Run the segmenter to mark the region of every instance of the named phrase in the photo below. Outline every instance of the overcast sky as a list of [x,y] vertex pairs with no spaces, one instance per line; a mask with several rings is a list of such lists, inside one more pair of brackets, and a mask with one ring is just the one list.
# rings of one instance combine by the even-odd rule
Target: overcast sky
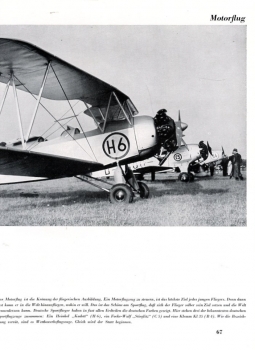
[[[176,120],[180,109],[183,122],[187,122],[189,126],[185,133],[185,142],[190,143],[197,143],[201,140],[208,141],[214,150],[223,146],[227,154],[232,153],[233,148],[237,148],[244,158],[246,157],[246,26],[195,26],[80,26],[48,26],[0,26],[0,38],[14,38],[32,43],[114,86],[129,96],[141,114],[154,115],[160,108],[166,108],[170,116]],[[10,90],[0,121],[0,141],[6,141],[10,138],[18,138],[19,134],[13,98],[13,94]],[[24,119],[24,127],[26,127],[36,102],[30,99],[28,103],[23,93],[19,92],[21,106],[21,114]],[[0,83],[0,98],[2,99],[4,85]],[[42,126],[42,121],[38,120],[35,129]],[[85,106],[79,105],[78,110],[83,110]]]

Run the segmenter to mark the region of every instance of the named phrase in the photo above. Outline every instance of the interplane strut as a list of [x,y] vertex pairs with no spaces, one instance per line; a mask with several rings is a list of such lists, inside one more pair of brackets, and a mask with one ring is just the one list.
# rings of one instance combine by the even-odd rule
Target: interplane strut
[[50,62],[49,62],[46,69],[43,80],[38,97],[34,112],[33,116],[32,117],[28,131],[26,140],[28,140],[34,123],[37,112],[41,99],[42,94],[47,78],[50,67]]
[[16,88],[14,79],[14,75],[12,72],[11,78],[13,86],[13,90],[15,102],[17,112],[18,120],[20,131],[21,138],[23,149],[25,149],[25,143],[23,131],[22,122],[21,118],[19,105],[18,100]]

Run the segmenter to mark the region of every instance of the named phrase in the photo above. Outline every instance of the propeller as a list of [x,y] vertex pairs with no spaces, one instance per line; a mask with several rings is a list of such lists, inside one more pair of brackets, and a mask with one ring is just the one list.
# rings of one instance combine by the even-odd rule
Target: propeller
[[178,121],[175,122],[176,128],[176,132],[177,146],[180,147],[182,143],[184,144],[187,149],[188,151],[189,149],[186,143],[183,138],[183,131],[187,129],[188,125],[185,123],[181,122],[180,110],[179,109],[178,117]]
[[208,141],[207,140],[207,145],[209,153],[213,156],[212,152],[212,148],[210,146]]

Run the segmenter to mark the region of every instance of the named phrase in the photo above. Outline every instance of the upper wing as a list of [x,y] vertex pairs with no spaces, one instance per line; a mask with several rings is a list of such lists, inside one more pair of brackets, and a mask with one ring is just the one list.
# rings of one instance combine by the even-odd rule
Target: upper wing
[[56,156],[33,152],[29,151],[9,149],[5,147],[0,147],[0,174],[3,175],[26,176],[33,177],[44,177],[52,179],[56,178],[73,176],[78,175],[84,175],[91,172],[103,169],[103,164],[90,161],[83,161],[60,156]]
[[[110,93],[115,92],[119,100],[122,104],[126,101],[130,102],[129,108],[133,114],[137,113],[136,109],[129,97],[114,87],[95,77],[79,69],[47,52],[33,45],[22,41],[9,39],[0,39],[0,82],[7,83],[13,73],[17,79],[15,82],[19,90],[28,91],[38,96],[46,68],[50,61],[52,67],[49,71],[47,81],[43,91],[42,97],[54,100],[63,100],[66,98],[60,86],[60,83],[66,95],[69,100],[82,100],[94,107],[102,108],[106,108],[108,104]],[[112,98],[110,107],[117,106],[117,101]]]

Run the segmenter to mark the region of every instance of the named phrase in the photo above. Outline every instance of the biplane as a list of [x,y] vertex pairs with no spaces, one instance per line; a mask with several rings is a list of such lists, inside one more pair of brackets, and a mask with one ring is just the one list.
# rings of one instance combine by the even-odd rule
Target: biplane
[[[189,126],[181,121],[180,111],[179,110],[178,121],[175,122],[177,130],[179,130],[178,147],[174,150],[168,151],[163,147],[161,147],[159,152],[154,156],[144,160],[132,163],[130,166],[137,179],[143,179],[143,175],[150,173],[151,175],[151,180],[154,181],[156,173],[164,173],[169,172],[178,174],[178,179],[182,182],[190,182],[194,180],[194,177],[199,177],[210,176],[210,166],[218,165],[224,157],[226,157],[223,147],[222,150],[212,150],[212,149],[207,141],[207,145],[202,141],[197,144],[187,144],[183,138],[184,136],[182,132]],[[107,169],[95,173],[95,176],[100,177],[112,177],[114,169]]]
[[[210,176],[210,166],[219,165],[225,155],[224,150],[212,150],[208,143],[209,148],[207,156],[204,159],[201,154],[201,148],[196,144],[186,144],[180,146],[167,157],[162,165],[162,161],[168,152],[163,148],[156,156],[131,164],[130,166],[137,179],[143,179],[145,174],[151,174],[151,181],[155,180],[156,173],[171,173],[171,177],[174,173],[178,176],[178,180],[182,182],[192,182],[195,177],[205,177]],[[113,170],[109,169],[105,169],[104,171],[95,172],[94,176],[108,177],[113,176]]]
[[[201,177],[210,176],[210,166],[220,166],[221,162],[223,158],[228,158],[225,154],[223,147],[222,150],[212,150],[212,149],[207,141],[207,147],[204,143],[204,147],[199,146],[203,141],[198,144],[183,144],[170,154],[162,147],[159,153],[155,156],[145,160],[136,162],[130,165],[131,168],[137,179],[143,179],[145,174],[151,174],[151,180],[154,181],[156,173],[165,173],[169,172],[173,175],[175,172],[178,176],[178,180],[182,182],[192,182],[195,177]],[[103,171],[96,172],[94,175],[98,177],[112,177],[114,169],[106,169]]]
[[212,149],[207,141],[207,146],[202,148],[197,144],[184,144],[174,151],[166,158],[167,152],[165,149],[161,149],[161,151],[157,157],[152,157],[141,162],[137,162],[132,165],[132,169],[137,176],[142,178],[144,174],[151,173],[152,180],[155,180],[155,173],[160,172],[169,172],[178,174],[178,179],[182,182],[192,182],[195,177],[201,177],[210,176],[210,166],[214,166],[220,164],[223,157],[225,157],[224,149],[220,150],[212,150]]
[[[111,85],[47,52],[27,42],[10,39],[0,39],[0,82],[5,84],[5,88],[2,101],[0,105],[0,115],[3,109],[9,89],[12,87],[20,136],[15,142],[0,140],[0,184],[5,184],[54,179],[69,177],[75,177],[109,193],[109,198],[112,203],[132,202],[134,196],[148,199],[149,191],[147,185],[141,182],[136,182],[132,170],[126,165],[130,163],[146,159],[158,153],[161,146],[164,141],[156,128],[153,117],[145,115],[138,115],[138,111],[129,97],[125,94]],[[60,134],[52,138],[48,137],[44,129],[40,134],[33,135],[34,125],[38,118],[38,109],[46,111],[61,130]],[[66,118],[57,118],[45,105],[45,100],[64,101],[68,104],[71,114],[68,118],[76,121],[77,127],[66,126]],[[25,92],[33,97],[34,107],[27,130],[25,130],[18,95],[19,90]],[[91,177],[91,173],[100,170],[107,169],[115,166],[114,175],[115,184],[104,181],[103,185],[95,184],[96,179]],[[80,116],[75,113],[71,102],[76,100],[82,102],[84,106],[83,112]],[[84,121],[92,118],[95,127],[88,131],[84,130]],[[176,129],[177,144],[181,136],[181,123]],[[170,153],[176,149],[177,145],[169,144],[166,152]],[[123,172],[122,165],[127,166]]]

